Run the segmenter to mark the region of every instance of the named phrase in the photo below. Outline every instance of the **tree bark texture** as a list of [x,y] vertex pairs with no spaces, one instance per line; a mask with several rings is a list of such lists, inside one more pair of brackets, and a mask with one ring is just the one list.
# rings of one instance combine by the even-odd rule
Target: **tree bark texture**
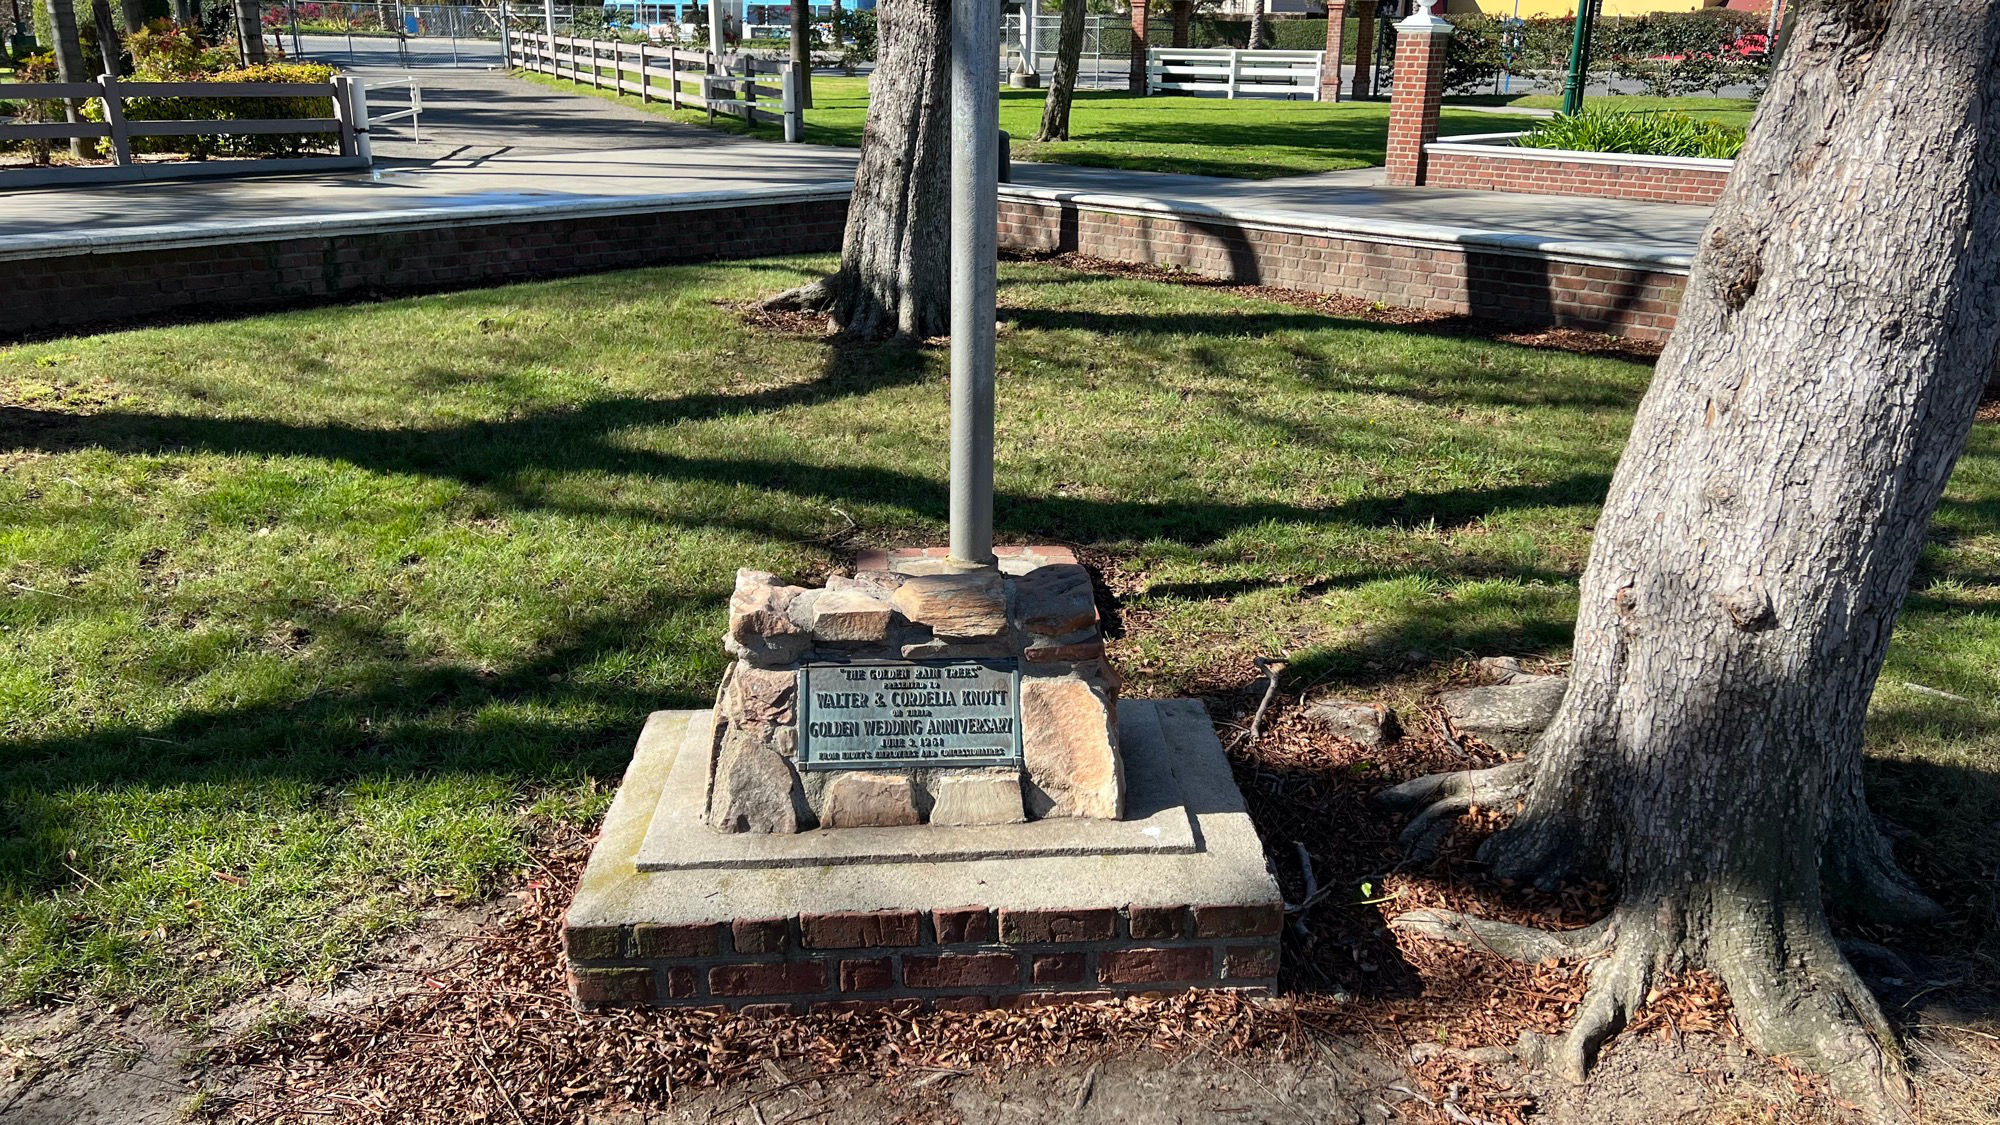
[[122,74],[121,63],[122,49],[116,23],[108,0],[93,0],[92,13],[97,35],[102,73],[117,76]]
[[[2000,6],[1985,0],[1812,0],[1798,8],[1798,35],[1777,70],[1693,265],[1680,315],[1611,484],[1582,583],[1571,684],[1556,719],[1523,764],[1415,781],[1385,795],[1436,822],[1474,803],[1520,810],[1479,852],[1498,876],[1550,885],[1571,874],[1609,875],[1621,902],[1593,932],[1553,937],[1570,954],[1602,951],[1576,1021],[1550,1061],[1580,1077],[1600,1042],[1630,1018],[1665,970],[1706,965],[1727,983],[1741,1028],[1756,1047],[1824,1071],[1844,1095],[1891,1113],[1908,1097],[1899,1056],[1880,1007],[1836,947],[1824,910],[1828,898],[1889,921],[1923,920],[1940,912],[1899,870],[1868,812],[1861,777],[1864,715],[1930,522],[2000,348],[2000,97]],[[1514,927],[1423,911],[1403,925],[1537,958],[1556,949]]]
[[1085,28],[1085,0],[1063,0],[1053,75],[1036,140],[1043,143],[1068,140],[1071,107],[1077,82]]
[[1191,45],[1191,30],[1192,0],[1171,0],[1171,47],[1178,49],[1188,49]]
[[235,23],[239,41],[239,53],[246,65],[255,65],[264,63],[268,57],[262,35],[261,12],[258,0],[234,0]]
[[1268,25],[1266,9],[1266,0],[1251,0],[1251,13],[1247,44],[1248,48],[1254,50],[1265,49],[1268,45]]
[[[91,81],[98,76],[88,73],[75,12],[72,0],[43,0],[50,19],[53,51],[55,56],[59,80],[66,83]],[[83,120],[79,101],[73,100],[64,101],[66,122],[76,124]],[[80,158],[84,157],[84,142],[80,139],[70,139],[71,155]]]
[[143,0],[120,0],[120,14],[122,22],[122,30],[129,34],[143,29],[146,21]]
[[796,69],[800,84],[800,104],[802,108],[812,108],[811,83],[811,30],[809,0],[795,0],[791,6],[790,25],[790,58]]
[[771,298],[767,307],[824,310],[842,332],[867,338],[905,337],[922,339],[946,334],[949,327],[949,104],[950,0],[884,0],[878,7],[878,59],[838,271],[824,281]]

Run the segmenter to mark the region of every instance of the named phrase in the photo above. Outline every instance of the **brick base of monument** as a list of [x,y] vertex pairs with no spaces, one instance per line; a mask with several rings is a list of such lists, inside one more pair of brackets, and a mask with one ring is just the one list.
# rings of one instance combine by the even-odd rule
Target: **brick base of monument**
[[[1119,733],[1129,752],[1132,808],[1126,822],[1067,819],[1006,826],[1003,845],[984,828],[879,827],[731,837],[723,852],[691,833],[708,833],[675,771],[677,758],[702,753],[714,716],[708,711],[663,711],[651,716],[566,920],[565,953],[573,1002],[581,1009],[658,1005],[715,1007],[762,1015],[901,1009],[971,1010],[1094,1001],[1202,987],[1267,992],[1277,985],[1282,901],[1205,710],[1194,700],[1129,700],[1120,704]],[[1150,828],[1185,818],[1180,833]],[[682,858],[664,871],[661,854]],[[1158,843],[1134,846],[1135,833]]]

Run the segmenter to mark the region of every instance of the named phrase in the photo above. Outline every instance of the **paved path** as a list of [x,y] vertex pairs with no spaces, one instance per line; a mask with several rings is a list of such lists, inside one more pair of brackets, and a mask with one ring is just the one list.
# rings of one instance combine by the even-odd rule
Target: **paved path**
[[[11,193],[0,211],[0,253],[18,256],[31,245],[88,240],[99,245],[169,226],[188,232],[241,230],[248,224],[310,219],[317,226],[409,213],[515,206],[552,208],[715,192],[825,188],[851,181],[856,150],[753,140],[682,124],[596,98],[565,94],[496,73],[426,71],[426,145],[383,139],[384,166],[370,173],[32,190]],[[1337,226],[1421,225],[1545,242],[1624,247],[1645,255],[1690,255],[1708,216],[1705,208],[1609,200],[1381,186],[1381,169],[1251,181],[1017,162],[1013,188],[1038,195],[1074,195],[1144,200],[1176,210]]]

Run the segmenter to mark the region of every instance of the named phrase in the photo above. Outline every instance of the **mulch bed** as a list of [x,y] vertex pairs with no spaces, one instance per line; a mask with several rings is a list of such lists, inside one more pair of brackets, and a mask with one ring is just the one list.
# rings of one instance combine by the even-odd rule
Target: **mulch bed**
[[[1490,763],[1499,757],[1427,715],[1410,715],[1402,742],[1377,752],[1337,738],[1306,714],[1299,699],[1279,698],[1256,742],[1232,753],[1236,770],[1290,902],[1306,896],[1302,845],[1320,886],[1339,886],[1287,933],[1282,996],[1259,1003],[1218,991],[1020,1012],[838,1015],[759,1020],[701,1011],[634,1011],[581,1016],[569,1008],[561,968],[560,925],[591,842],[572,830],[548,841],[545,862],[514,890],[521,911],[480,935],[457,961],[357,1007],[315,1014],[274,1035],[246,1036],[214,1053],[209,1063],[249,1077],[216,1105],[223,1119],[267,1125],[337,1119],[368,1122],[569,1122],[588,1114],[664,1108],[692,1089],[784,1076],[794,1082],[857,1077],[894,1086],[943,1068],[982,1076],[1148,1048],[1176,1056],[1203,1050],[1229,1057],[1290,1053],[1323,1036],[1359,1037],[1410,1067],[1415,1089],[1438,1104],[1407,1100],[1398,1109],[1408,1119],[1517,1125],[1533,1105],[1528,1094],[1482,1077],[1482,1067],[1439,1049],[1513,1044],[1522,1031],[1561,1032],[1585,984],[1583,964],[1521,966],[1445,944],[1392,935],[1384,923],[1394,913],[1430,905],[1549,925],[1580,925],[1603,913],[1609,899],[1601,886],[1544,894],[1496,885],[1470,867],[1469,851],[1502,815],[1476,812],[1441,859],[1419,871],[1398,871],[1397,820],[1371,807],[1367,797],[1382,784],[1424,772]],[[1727,1003],[1713,979],[1701,974],[1662,991],[1627,1034],[1727,1032]],[[1261,675],[1209,701],[1225,732],[1246,728],[1263,692]]]

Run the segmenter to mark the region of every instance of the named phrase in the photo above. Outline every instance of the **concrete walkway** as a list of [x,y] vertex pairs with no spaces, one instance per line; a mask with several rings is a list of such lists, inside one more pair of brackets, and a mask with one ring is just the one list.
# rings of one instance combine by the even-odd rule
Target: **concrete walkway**
[[[691,195],[801,193],[803,199],[851,184],[856,150],[758,141],[685,125],[599,99],[564,94],[502,75],[433,70],[426,73],[426,145],[414,146],[383,137],[383,166],[369,173],[31,190],[10,193],[0,208],[0,258],[21,258],[177,238],[250,234],[295,225],[321,230],[340,225],[506,211],[558,216],[568,208],[671,206]],[[1421,228],[1460,232],[1550,249],[1584,247],[1685,264],[1707,220],[1707,208],[1610,200],[1382,186],[1380,168],[1253,182],[1026,162],[1015,164],[1011,194],[1147,203],[1153,209],[1347,229]]]

